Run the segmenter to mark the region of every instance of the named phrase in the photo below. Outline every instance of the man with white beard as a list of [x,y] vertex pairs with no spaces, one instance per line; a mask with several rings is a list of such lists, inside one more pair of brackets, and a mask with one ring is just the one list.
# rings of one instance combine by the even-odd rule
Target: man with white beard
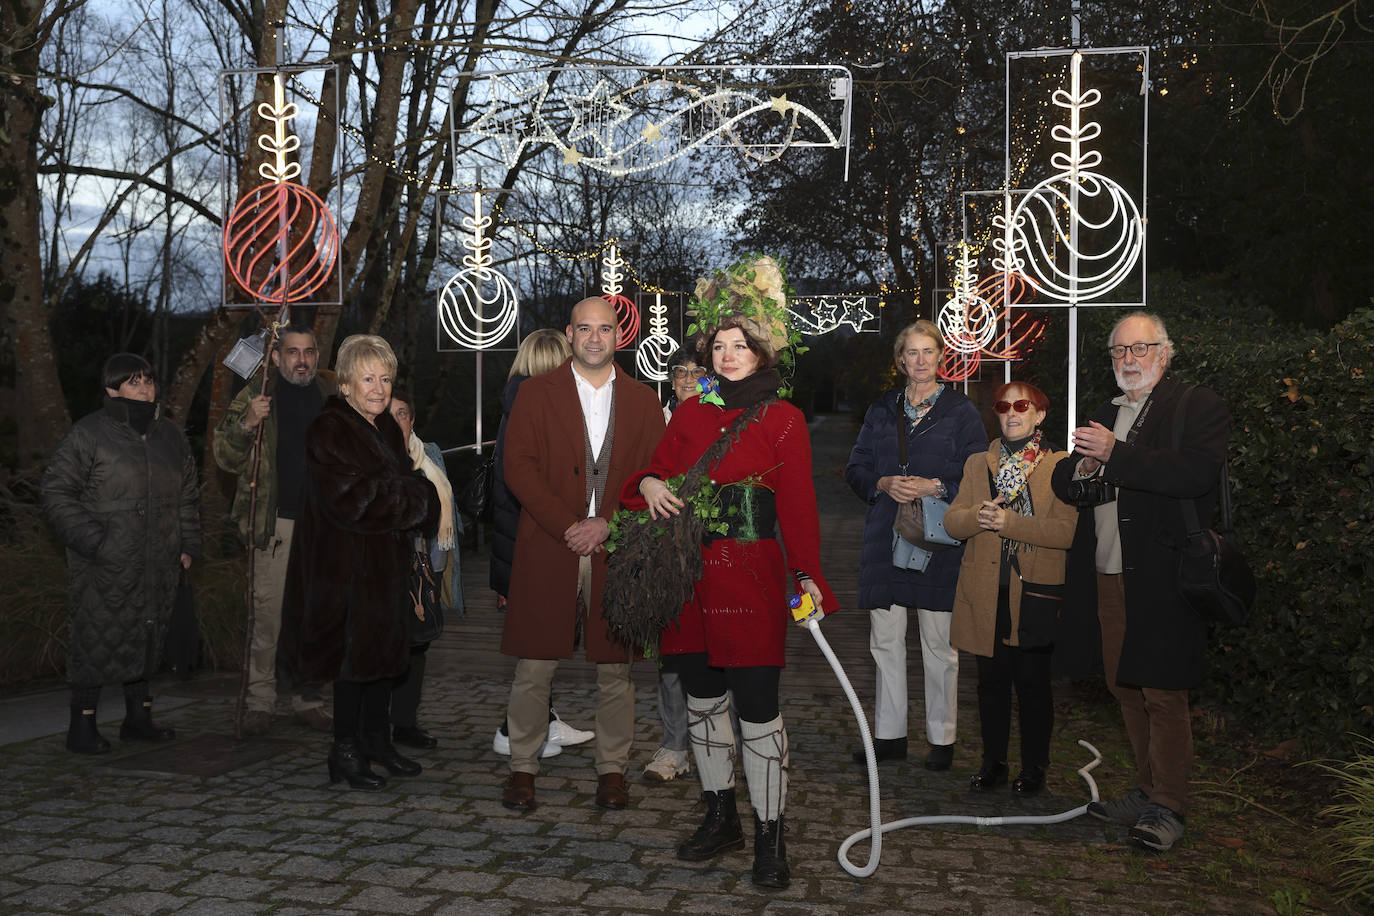
[[[1053,486],[1058,497],[1081,508],[1073,552],[1090,552],[1096,571],[1096,589],[1069,589],[1080,596],[1095,594],[1104,668],[1109,689],[1119,702],[1136,763],[1135,786],[1122,798],[1089,804],[1090,814],[1129,827],[1130,842],[1158,852],[1168,851],[1184,834],[1189,773],[1193,755],[1188,693],[1203,677],[1207,631],[1205,622],[1187,605],[1178,588],[1178,569],[1186,535],[1182,502],[1194,499],[1202,528],[1210,525],[1229,435],[1229,412],[1219,396],[1208,388],[1188,386],[1167,371],[1175,351],[1162,319],[1137,311],[1120,320],[1109,335],[1109,355],[1121,395],[1099,406],[1087,424],[1072,431],[1073,455],[1054,469]],[[1182,435],[1175,447],[1176,414],[1181,410]]]

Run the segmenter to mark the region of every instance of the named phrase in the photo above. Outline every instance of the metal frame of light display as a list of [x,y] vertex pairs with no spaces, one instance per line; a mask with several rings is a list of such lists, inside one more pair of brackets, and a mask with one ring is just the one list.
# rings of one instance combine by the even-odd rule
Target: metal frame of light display
[[[224,307],[254,307],[260,304],[315,306],[337,306],[342,300],[312,298],[332,277],[336,292],[342,289],[342,269],[336,213],[341,209],[342,150],[334,150],[332,207],[300,183],[302,143],[293,122],[314,105],[304,105],[287,86],[303,74],[335,71],[335,102],[338,103],[338,66],[286,67],[225,69],[219,73],[219,95],[222,148],[231,148],[229,125],[243,115],[249,118],[245,133],[269,156],[257,171],[263,182],[244,192],[236,187],[235,202],[230,205],[230,189],[235,187],[236,174],[231,174],[229,155],[221,158],[222,263],[221,302]],[[265,76],[272,80],[272,99],[232,112],[229,101],[233,96],[256,97],[254,82]],[[248,77],[248,92],[231,93],[228,81]],[[233,293],[236,288],[252,298],[251,302],[238,301]],[[260,119],[261,127],[253,127],[253,118]]]
[[[649,171],[708,148],[728,148],[755,162],[773,162],[790,149],[823,148],[844,150],[844,178],[848,179],[852,76],[846,66],[834,65],[653,66],[574,65],[565,67],[508,69],[458,77],[469,81],[468,98],[485,99],[485,109],[472,123],[452,125],[454,157],[472,154],[464,140],[492,141],[496,151],[486,157],[508,169],[520,162],[527,147],[548,147],[561,153],[563,164],[619,176]],[[841,111],[831,120],[809,98],[823,87],[827,100],[840,103]],[[830,74],[810,87],[798,81],[800,74]],[[779,74],[780,81],[751,80],[747,74]],[[570,77],[580,84],[564,89],[556,84]]]
[[[1068,430],[1072,429],[1077,419],[1077,311],[1080,306],[1146,308],[1146,248],[1149,85],[1149,47],[1133,47],[1056,49],[1011,52],[1006,55],[1005,98],[1005,129],[1008,142],[1004,160],[1005,187],[1010,187],[1012,175],[1011,67],[1014,60],[1069,57],[1069,86],[1052,92],[1051,103],[1065,112],[1065,123],[1052,128],[1052,138],[1068,148],[1049,157],[1054,173],[1029,188],[1013,208],[1011,193],[1006,194],[1005,214],[996,221],[1002,234],[993,240],[999,254],[993,260],[994,270],[1023,275],[1036,291],[1036,307],[1066,307],[1068,314]],[[1100,89],[1083,87],[1082,64],[1085,58],[1100,56],[1138,56],[1142,112],[1140,198],[1139,206],[1118,181],[1098,170],[1102,156],[1090,143],[1102,134],[1100,124],[1085,117],[1088,110],[1102,100]],[[1106,300],[1108,296],[1138,271],[1140,290],[1139,301]]]

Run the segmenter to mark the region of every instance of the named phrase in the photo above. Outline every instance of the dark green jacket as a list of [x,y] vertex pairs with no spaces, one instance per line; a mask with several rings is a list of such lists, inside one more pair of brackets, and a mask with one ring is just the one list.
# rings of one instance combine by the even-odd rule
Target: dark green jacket
[[[242,537],[248,538],[248,517],[252,472],[253,434],[242,427],[242,420],[250,400],[258,395],[262,386],[261,375],[255,375],[236,396],[215,430],[212,445],[215,461],[220,468],[238,477],[230,518],[238,525]],[[263,444],[259,467],[253,543],[259,548],[268,543],[275,526],[278,494],[276,473],[274,467],[277,445],[277,414],[274,408],[263,421]],[[337,385],[332,374],[321,370],[314,383],[322,393],[322,401],[337,392]],[[284,384],[279,377],[275,384]]]
[[67,550],[70,585],[68,612],[70,628],[68,679],[75,686],[90,686],[143,679],[155,672],[179,578],[181,553],[198,556],[201,544],[198,475],[194,459],[182,431],[166,419],[155,419],[143,438],[128,424],[126,406],[108,397],[103,408],[72,425],[42,476],[41,497],[45,517]]

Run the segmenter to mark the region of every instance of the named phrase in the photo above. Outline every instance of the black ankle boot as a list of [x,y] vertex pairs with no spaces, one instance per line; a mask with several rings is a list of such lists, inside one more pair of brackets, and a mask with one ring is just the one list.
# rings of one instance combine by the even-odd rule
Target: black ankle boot
[[69,729],[66,740],[66,746],[69,751],[81,754],[100,754],[108,752],[111,748],[110,743],[99,734],[96,721],[96,709],[92,707],[71,706]]
[[386,779],[371,770],[366,759],[361,754],[356,739],[342,739],[336,738],[327,759],[330,783],[336,783],[345,778],[350,787],[370,791],[376,791],[385,787]]
[[701,825],[688,840],[679,845],[676,856],[686,861],[704,861],[726,851],[743,848],[744,844],[741,822],[737,811],[736,789],[731,788],[714,792],[704,791],[700,797],[706,806],[706,815]]
[[1008,765],[1004,762],[991,762],[984,760],[980,769],[977,773],[970,777],[970,788],[976,791],[987,791],[1006,783],[1008,776]]
[[417,776],[423,771],[420,764],[401,755],[390,741],[388,730],[365,734],[359,742],[360,751],[368,761],[380,764],[393,776]]
[[147,696],[131,696],[125,693],[126,717],[121,726],[119,735],[121,741],[165,741],[175,738],[175,730],[169,727],[165,728],[158,726],[152,721],[151,714],[152,698]]
[[1037,794],[1043,786],[1046,774],[1045,767],[1033,766],[1024,766],[1012,785],[1012,792],[1021,796],[1031,796]]
[[790,883],[790,870],[787,857],[784,835],[786,829],[783,815],[779,814],[777,820],[763,823],[755,813],[755,841],[752,883],[756,886],[768,889],[786,889]]

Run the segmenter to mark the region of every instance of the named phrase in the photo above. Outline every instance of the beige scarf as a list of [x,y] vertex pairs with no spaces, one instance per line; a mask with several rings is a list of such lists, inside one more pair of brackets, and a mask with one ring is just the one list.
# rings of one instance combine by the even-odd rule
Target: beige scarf
[[420,470],[435,487],[439,495],[441,507],[441,515],[436,542],[440,550],[449,551],[455,547],[455,531],[453,509],[454,502],[451,484],[446,475],[424,452],[424,444],[412,431],[407,447],[414,469]]

